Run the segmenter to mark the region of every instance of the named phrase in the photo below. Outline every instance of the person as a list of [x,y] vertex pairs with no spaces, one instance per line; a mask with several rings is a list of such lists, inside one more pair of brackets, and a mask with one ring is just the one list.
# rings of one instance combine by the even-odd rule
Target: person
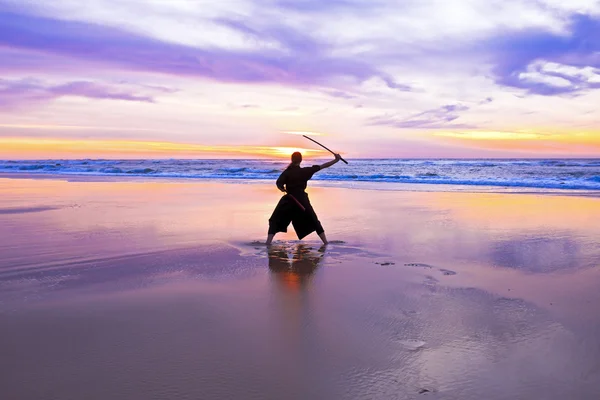
[[277,180],[276,185],[279,190],[286,193],[279,201],[269,220],[269,227],[266,245],[270,245],[276,233],[281,232],[287,232],[287,228],[291,222],[300,240],[309,234],[316,231],[324,244],[328,243],[324,230],[310,202],[308,195],[305,191],[308,182],[316,172],[329,167],[338,162],[341,158],[340,154],[335,154],[335,159],[320,165],[314,165],[310,167],[300,167],[302,160],[302,154],[298,152],[294,152],[291,157],[291,163],[281,174]]

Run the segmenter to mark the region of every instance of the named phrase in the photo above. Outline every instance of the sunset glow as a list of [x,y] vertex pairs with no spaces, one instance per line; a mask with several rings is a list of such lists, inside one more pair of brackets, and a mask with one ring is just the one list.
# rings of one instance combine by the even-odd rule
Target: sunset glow
[[543,150],[543,153],[548,155],[555,154],[568,154],[575,157],[588,155],[596,152],[600,155],[600,132],[554,133],[516,132],[486,132],[474,131],[472,132],[444,132],[436,133],[435,135],[449,142],[463,146],[471,146],[486,149],[502,149],[517,152],[528,152],[536,150]]
[[315,136],[324,136],[324,133],[305,131],[286,131],[282,133],[298,135]]
[[299,151],[306,157],[321,156],[324,152],[319,150],[291,147],[230,146],[207,146],[191,144],[162,142],[111,140],[78,140],[56,139],[18,138],[0,138],[0,158],[10,159],[71,158],[89,158],[93,157],[104,158],[219,158],[227,157],[242,158],[289,158],[293,152]]

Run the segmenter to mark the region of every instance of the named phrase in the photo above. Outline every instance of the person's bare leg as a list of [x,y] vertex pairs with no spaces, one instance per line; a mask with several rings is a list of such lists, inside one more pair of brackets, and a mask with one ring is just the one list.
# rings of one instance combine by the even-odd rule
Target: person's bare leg
[[266,245],[271,245],[273,239],[275,235],[276,234],[268,234],[266,242]]
[[326,237],[325,232],[322,232],[319,236],[323,242],[324,245],[328,244],[327,238]]

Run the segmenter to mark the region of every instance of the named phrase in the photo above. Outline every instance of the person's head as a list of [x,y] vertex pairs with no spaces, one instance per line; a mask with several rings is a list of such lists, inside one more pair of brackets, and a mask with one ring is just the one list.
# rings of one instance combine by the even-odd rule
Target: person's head
[[302,161],[302,154],[299,152],[294,152],[291,156],[291,163],[294,165],[300,165],[300,164]]

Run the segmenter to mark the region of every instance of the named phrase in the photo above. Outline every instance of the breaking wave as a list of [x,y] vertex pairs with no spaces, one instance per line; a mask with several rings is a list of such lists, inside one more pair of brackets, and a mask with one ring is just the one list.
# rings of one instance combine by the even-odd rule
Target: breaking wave
[[[579,159],[525,160],[521,159],[501,160],[464,160],[432,159],[428,160],[390,159],[363,159],[353,161],[348,165],[338,165],[320,172],[312,178],[317,181],[335,182],[341,186],[351,187],[353,182],[397,183],[441,185],[482,186],[510,188],[562,189],[579,190],[600,190],[600,159]],[[117,177],[124,176],[141,176],[149,178],[175,178],[219,180],[274,180],[287,166],[287,161],[271,160],[190,160],[186,159],[152,160],[87,160],[16,160],[0,161],[0,173],[72,175]],[[306,165],[322,163],[320,161],[305,161]]]

